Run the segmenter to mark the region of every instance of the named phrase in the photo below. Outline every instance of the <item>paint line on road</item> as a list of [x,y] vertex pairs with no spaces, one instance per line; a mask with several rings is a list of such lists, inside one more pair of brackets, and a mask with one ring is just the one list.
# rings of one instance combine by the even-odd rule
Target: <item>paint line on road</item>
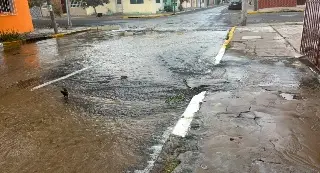
[[143,170],[135,170],[134,173],[148,173],[153,169],[154,165],[158,158],[161,152],[164,145],[169,138],[169,137],[171,133],[172,129],[170,126],[163,134],[161,139],[158,144],[155,145],[150,148],[152,151],[152,153],[150,155],[151,159],[146,163],[148,163],[147,167]]
[[225,41],[218,53],[215,58],[214,66],[215,65],[216,65],[220,63],[226,51],[227,47],[230,43],[234,35],[236,27],[232,27],[230,31],[228,33],[228,39],[226,40]]
[[30,90],[32,91],[42,88],[46,86],[57,82],[68,78],[84,71],[89,69],[93,67],[94,66],[89,66],[91,67],[87,67],[74,72],[62,77],[56,79],[51,81],[49,81],[33,88]]
[[219,52],[215,58],[215,60],[214,65],[216,65],[220,63],[225,53],[226,48],[224,47],[226,46],[222,46],[222,47],[219,51]]
[[203,100],[205,97],[206,91],[204,91],[199,94],[194,96],[190,102],[187,108],[183,114],[174,128],[172,132],[172,134],[183,137],[185,137],[188,131],[195,113],[200,109],[200,103],[204,101]]

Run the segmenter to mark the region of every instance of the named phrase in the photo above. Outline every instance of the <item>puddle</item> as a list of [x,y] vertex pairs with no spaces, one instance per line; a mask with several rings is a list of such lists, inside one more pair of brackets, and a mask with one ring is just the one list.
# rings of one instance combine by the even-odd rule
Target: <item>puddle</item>
[[298,97],[294,94],[282,93],[279,95],[286,100],[297,100]]

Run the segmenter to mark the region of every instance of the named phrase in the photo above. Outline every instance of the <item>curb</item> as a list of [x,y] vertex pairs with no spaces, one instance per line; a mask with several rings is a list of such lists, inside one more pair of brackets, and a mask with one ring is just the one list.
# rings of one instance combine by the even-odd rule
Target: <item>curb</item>
[[196,11],[198,11],[214,8],[222,6],[220,5],[216,6],[213,6],[200,8],[187,11],[179,11],[174,14],[174,13],[161,14],[147,15],[137,15],[127,16],[123,16],[123,19],[136,18],[156,18],[163,17],[167,16],[178,15],[186,13]]
[[263,12],[255,11],[250,11],[246,13],[250,15],[257,14],[262,14],[271,13],[275,13],[290,12],[302,12],[306,11],[302,9],[300,10],[292,10],[286,9],[288,10],[273,11],[267,11]]
[[0,43],[0,48],[2,48],[3,47],[4,49],[13,48],[21,45],[26,43],[30,43],[47,39],[63,37],[67,35],[70,35],[78,33],[85,32],[92,30],[92,28],[87,28],[89,29],[77,30],[79,31],[74,31],[67,33],[63,33],[50,35],[46,36],[42,36],[34,38],[30,38],[22,40],[13,41]]
[[236,27],[234,27],[236,26],[232,27],[230,31],[228,33],[228,40],[225,40],[224,45],[223,43],[223,47],[227,48],[227,47],[230,43],[233,38]]
[[219,64],[225,53],[226,49],[228,49],[228,45],[229,46],[231,41],[233,38],[236,27],[234,27],[236,26],[232,27],[230,31],[229,31],[227,35],[228,37],[228,39],[224,41],[224,42],[221,48],[215,58],[215,60],[214,65],[215,65]]
[[168,14],[164,14],[152,15],[142,15],[128,16],[123,16],[123,19],[136,18],[157,18],[161,17],[175,15],[172,13]]

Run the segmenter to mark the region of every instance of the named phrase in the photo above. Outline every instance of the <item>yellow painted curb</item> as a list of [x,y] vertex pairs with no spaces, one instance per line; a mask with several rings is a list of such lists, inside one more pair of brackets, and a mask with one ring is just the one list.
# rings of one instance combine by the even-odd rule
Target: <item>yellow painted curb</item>
[[5,49],[15,47],[21,46],[23,44],[23,40],[16,40],[18,41],[4,42],[3,43],[3,48]]
[[231,27],[233,28],[229,31],[228,36],[228,40],[225,40],[224,44],[223,45],[224,48],[227,48],[227,44],[228,46],[229,44],[233,38],[235,31],[236,27]]
[[258,14],[260,12],[256,11],[250,11],[246,14]]
[[66,35],[62,33],[60,34],[56,34],[52,35],[53,38],[64,37]]

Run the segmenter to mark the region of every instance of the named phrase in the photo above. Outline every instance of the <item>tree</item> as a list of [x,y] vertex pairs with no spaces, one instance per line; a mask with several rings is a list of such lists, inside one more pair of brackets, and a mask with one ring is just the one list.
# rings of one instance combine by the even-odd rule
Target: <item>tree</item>
[[41,7],[44,2],[46,1],[44,0],[28,0],[29,7],[35,7],[33,6]]
[[94,8],[95,14],[97,14],[96,7],[100,5],[103,5],[105,2],[106,4],[109,3],[109,0],[78,0],[82,2],[82,7],[86,8],[92,6]]

